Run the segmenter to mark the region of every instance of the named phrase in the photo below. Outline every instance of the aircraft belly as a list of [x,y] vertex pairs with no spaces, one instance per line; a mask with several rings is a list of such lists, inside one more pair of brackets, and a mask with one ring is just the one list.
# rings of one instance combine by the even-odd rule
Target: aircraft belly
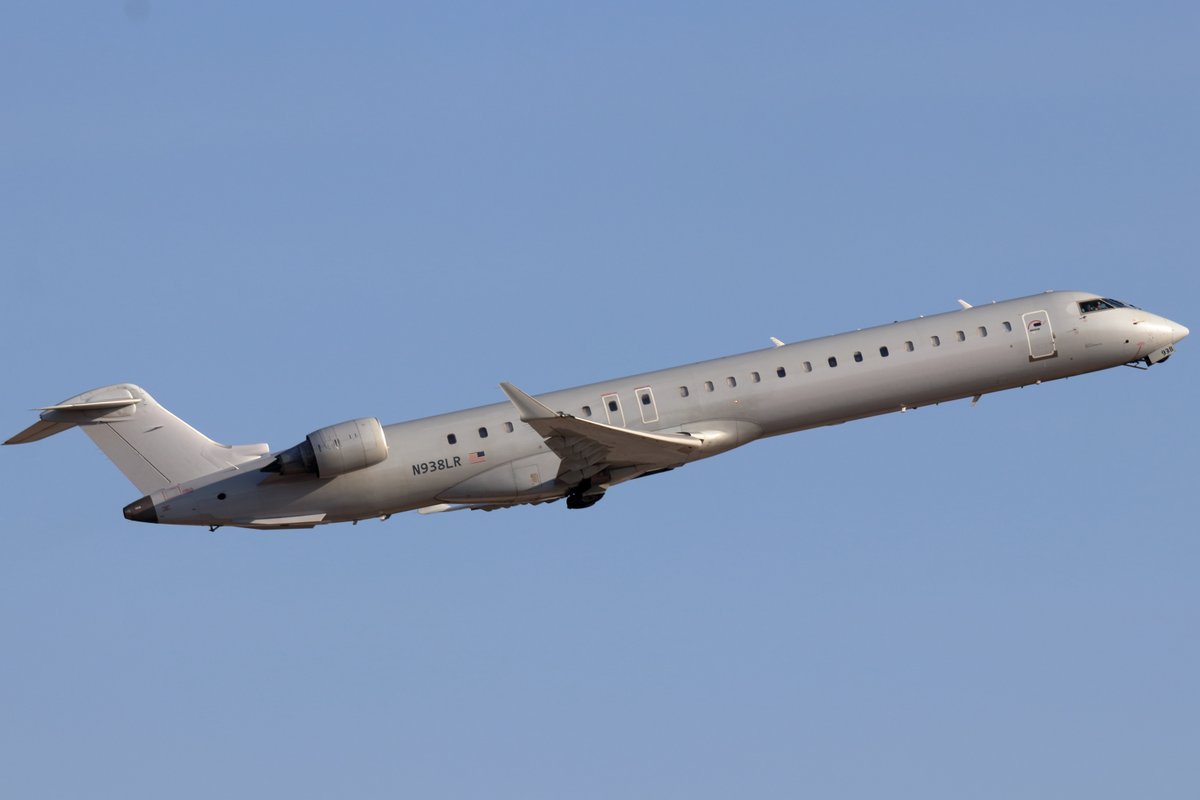
[[690,422],[673,426],[660,432],[680,433],[701,440],[702,444],[691,453],[683,464],[723,453],[762,437],[765,431],[759,424],[745,419],[716,419]]
[[555,480],[561,459],[553,453],[542,453],[498,465],[452,486],[438,493],[436,499],[440,502],[465,504],[486,502],[503,503],[561,496],[565,488]]
[[399,470],[386,463],[329,479],[322,479],[309,475],[285,476],[253,470],[234,472],[218,480],[170,487],[154,492],[151,496],[156,505],[160,522],[170,524],[247,524],[266,519],[323,517],[325,522],[367,517],[403,506],[417,507],[421,500],[414,497],[411,504],[406,503],[403,482],[396,480]]

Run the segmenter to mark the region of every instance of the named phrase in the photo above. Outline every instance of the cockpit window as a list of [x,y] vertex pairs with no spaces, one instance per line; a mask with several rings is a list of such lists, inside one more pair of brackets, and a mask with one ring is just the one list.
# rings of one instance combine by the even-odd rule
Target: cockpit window
[[1136,308],[1136,306],[1110,298],[1096,299],[1079,302],[1081,314],[1087,314],[1109,309],[1120,308]]
[[1080,302],[1080,309],[1082,314],[1088,314],[1103,310],[1111,309],[1115,307],[1105,300],[1101,299],[1095,299]]

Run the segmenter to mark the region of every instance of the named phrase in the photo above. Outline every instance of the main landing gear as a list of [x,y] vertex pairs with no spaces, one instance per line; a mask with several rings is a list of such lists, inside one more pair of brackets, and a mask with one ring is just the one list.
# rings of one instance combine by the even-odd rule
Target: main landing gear
[[584,481],[569,492],[566,499],[567,509],[581,509],[590,507],[599,501],[605,494],[605,489],[601,487],[593,487],[590,479]]

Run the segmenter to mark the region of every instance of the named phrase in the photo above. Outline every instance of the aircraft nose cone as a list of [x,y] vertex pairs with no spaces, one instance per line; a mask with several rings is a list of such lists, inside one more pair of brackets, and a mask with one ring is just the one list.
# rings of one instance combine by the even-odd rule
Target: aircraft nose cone
[[1190,331],[1187,327],[1179,324],[1174,325],[1176,340],[1177,342],[1188,336]]
[[133,521],[153,523],[158,523],[157,511],[149,496],[146,496],[124,507],[123,512],[126,519]]

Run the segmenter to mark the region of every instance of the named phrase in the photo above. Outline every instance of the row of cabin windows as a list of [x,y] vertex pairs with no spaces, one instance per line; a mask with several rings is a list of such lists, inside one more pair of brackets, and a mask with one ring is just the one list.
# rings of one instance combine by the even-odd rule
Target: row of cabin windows
[[[642,391],[638,398],[643,405],[652,405],[653,399],[648,391]],[[618,401],[609,398],[607,405],[609,411],[615,413],[619,411]],[[979,326],[976,330],[976,335],[980,338],[985,338],[989,335],[986,326]],[[728,376],[724,381],[730,389],[738,386],[736,377]],[[761,374],[757,371],[751,371],[750,376],[751,383],[761,383]],[[703,386],[706,392],[716,391],[714,381],[704,381]],[[904,342],[905,352],[912,352],[916,349],[914,341],[908,340]],[[592,417],[591,405],[583,405],[581,409],[583,417]],[[782,365],[776,368],[776,376],[781,379],[786,377],[787,371]],[[941,338],[933,334],[930,338],[931,347],[941,346]],[[962,342],[966,341],[967,336],[965,331],[959,330],[955,332],[957,341]],[[888,346],[880,346],[879,351],[880,357],[885,358],[889,357],[890,353]],[[862,351],[856,351],[852,356],[856,363],[863,363],[864,357]],[[690,396],[689,388],[684,385],[679,387],[679,395],[685,398]],[[826,360],[830,368],[836,368],[838,364],[836,356],[831,356]],[[801,365],[805,373],[812,372],[812,363],[805,360]],[[487,438],[488,434],[486,427],[480,427],[478,431],[479,438]],[[454,444],[458,441],[456,435],[452,433],[447,435],[448,444]],[[1012,332],[1013,328],[1010,322],[1005,321],[1001,324],[1006,332]],[[505,431],[511,433],[514,429],[512,422],[503,423]]]
[[[985,338],[989,335],[986,326],[979,326],[974,333],[980,338]],[[960,342],[966,341],[967,337],[966,331],[959,330],[955,332],[956,340]],[[935,347],[940,346],[941,340],[939,336],[934,335],[930,337],[931,345]],[[1010,322],[1006,321],[1001,324],[1006,332],[1011,332],[1013,328]],[[906,350],[913,351],[913,342],[906,342]]]
[[[487,427],[481,427],[476,431],[480,439],[486,439],[489,435]],[[511,433],[514,431],[514,426],[512,422],[507,421],[503,423],[504,432]],[[446,438],[448,443],[452,445],[457,443],[457,436],[453,433],[449,433]]]
[[[730,388],[734,388],[738,385],[736,376],[729,376],[725,378],[726,385]],[[751,383],[760,383],[762,379],[761,374],[757,371],[750,372],[750,379]],[[705,381],[703,384],[705,391],[712,392],[716,389],[713,381]],[[688,386],[680,386],[679,391],[680,397],[689,397],[690,393]],[[784,367],[780,366],[776,370],[777,377],[782,378],[786,376],[786,371]],[[649,400],[648,395],[643,395],[643,402],[648,404]]]
[[[985,338],[989,335],[986,326],[979,326],[976,330],[976,335],[980,338]],[[887,346],[880,346],[879,351],[880,358],[888,358],[891,352]],[[911,352],[915,351],[915,344],[911,339],[904,343],[905,352]],[[965,331],[959,329],[956,333],[956,337],[959,342],[966,342],[967,335]],[[839,365],[836,356],[830,356],[827,360],[829,368],[835,368]],[[929,338],[932,346],[937,347],[941,345],[941,337],[934,335]],[[856,351],[853,355],[853,360],[857,363],[863,362],[864,358],[862,351]],[[728,387],[736,387],[737,381],[735,377],[730,376],[725,379]],[[690,393],[687,386],[679,386],[680,397],[688,397]],[[780,379],[786,377],[785,367],[779,366],[775,372]],[[752,382],[757,383],[761,381],[760,372],[750,372]],[[714,383],[706,380],[703,385],[706,392],[714,391]],[[804,372],[811,372],[813,368],[811,362],[803,361],[802,365]],[[1010,322],[1006,321],[1002,323],[1005,332],[1011,332],[1013,328]]]

